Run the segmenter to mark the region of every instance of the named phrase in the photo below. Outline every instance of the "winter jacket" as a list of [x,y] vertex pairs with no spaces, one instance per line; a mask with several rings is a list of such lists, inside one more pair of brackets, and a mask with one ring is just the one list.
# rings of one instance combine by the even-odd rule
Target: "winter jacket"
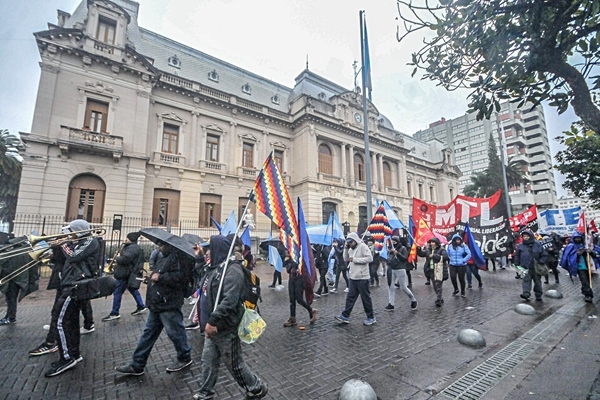
[[152,252],[149,258],[149,269],[154,272],[156,265],[157,265],[159,260],[160,260],[164,257],[162,253],[160,252],[158,248],[157,248],[152,251]]
[[92,278],[99,267],[101,247],[95,237],[89,236],[81,236],[79,241],[74,244],[64,243],[61,247],[65,254],[66,258],[61,275],[61,288],[71,287],[75,285],[77,281]]
[[[244,313],[243,298],[241,296],[244,290],[244,274],[241,262],[234,257],[228,261],[228,265],[223,278],[223,265],[231,244],[231,239],[220,235],[213,235],[210,240],[210,245],[211,265],[207,267],[206,281],[201,286],[206,285],[206,307],[209,313],[207,323],[217,328],[217,336],[225,335],[236,331]],[[219,299],[216,298],[221,279],[224,279],[221,293]],[[216,310],[214,306],[218,302]]]
[[124,280],[128,279],[131,274],[138,274],[143,269],[144,261],[143,253],[137,243],[125,243],[120,255],[116,259],[116,265],[114,269],[114,278],[117,279]]
[[159,279],[155,282],[149,279],[147,288],[146,303],[149,309],[154,312],[161,313],[159,312],[180,310],[184,301],[183,289],[185,285],[185,274],[182,268],[176,252],[173,252],[158,261],[153,272],[159,274]]
[[[19,268],[32,261],[25,247],[25,242],[24,242],[13,249],[23,251],[24,253],[0,260],[0,277],[5,277],[12,273],[16,272]],[[22,290],[26,290],[29,284],[29,270],[24,270],[6,283],[0,286],[0,292],[5,292],[8,288],[8,282],[12,281],[18,285]],[[39,280],[39,275],[37,279]]]
[[[581,233],[576,231],[572,236],[570,244],[565,247],[560,261],[560,265],[567,270],[571,276],[577,276],[579,256],[577,253],[579,249],[580,250],[585,249],[584,237]],[[582,242],[578,244],[573,240],[577,237],[582,237]],[[583,257],[584,263],[585,261],[587,266],[587,263],[586,257]]]
[[341,239],[336,239],[337,246],[332,246],[332,248],[334,252],[335,264],[337,269],[342,270],[346,270],[347,266],[346,261],[345,263],[343,254],[344,250],[344,241]]
[[[471,253],[469,248],[462,241],[462,237],[458,234],[454,234],[451,243],[447,245],[446,251],[449,259],[449,266],[466,266],[468,261],[471,257]],[[460,239],[460,244],[455,247],[455,239]]]
[[409,253],[406,247],[405,247],[399,243],[393,250],[388,252],[388,259],[387,264],[390,269],[395,270],[405,269],[409,269],[408,261],[408,257]]
[[540,242],[535,239],[532,232],[526,230],[521,233],[529,233],[530,237],[526,240],[523,239],[522,243],[517,248],[515,254],[514,263],[524,268],[535,271],[535,265],[534,260],[543,265],[546,261],[546,254]]
[[[373,259],[371,252],[366,244],[362,242],[356,233],[354,232],[348,234],[347,240],[354,240],[358,245],[353,249],[346,246],[345,245],[343,255],[345,261],[349,263],[349,278],[352,280],[366,280],[370,279],[369,264]],[[349,262],[349,258],[353,258],[353,262]]]
[[315,263],[316,268],[320,271],[327,271],[328,267],[327,261],[329,253],[329,249],[324,245],[318,244],[314,246],[313,252]]
[[[421,257],[425,257],[424,273],[432,279],[434,279],[432,264],[436,264],[442,262],[443,267],[447,267],[448,261],[448,256],[446,251],[440,245],[440,241],[436,238],[430,239],[437,242],[437,246],[434,251],[430,245],[424,248],[418,248],[417,254]],[[447,279],[447,268],[443,268],[443,280]]]

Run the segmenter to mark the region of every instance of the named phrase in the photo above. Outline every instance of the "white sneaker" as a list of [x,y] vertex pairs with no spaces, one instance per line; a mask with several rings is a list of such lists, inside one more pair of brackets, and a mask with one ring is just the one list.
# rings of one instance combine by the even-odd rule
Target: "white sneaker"
[[87,334],[91,333],[95,331],[95,326],[93,325],[88,329],[84,328],[86,327],[81,327],[80,330],[80,335]]
[[45,330],[49,330],[50,329],[50,325],[44,325],[43,328]]
[[343,292],[348,293],[349,292],[349,288],[347,288],[343,290],[345,291]]

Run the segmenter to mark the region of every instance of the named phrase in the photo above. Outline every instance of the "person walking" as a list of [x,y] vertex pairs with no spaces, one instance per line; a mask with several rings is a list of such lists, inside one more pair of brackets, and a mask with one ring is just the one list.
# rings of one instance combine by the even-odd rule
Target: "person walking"
[[313,245],[313,254],[316,268],[319,272],[319,286],[316,292],[314,292],[315,297],[319,298],[321,295],[325,296],[329,294],[329,287],[327,283],[327,277],[328,265],[327,261],[329,252],[326,246],[321,244]]
[[366,317],[363,324],[369,326],[376,323],[369,287],[370,274],[369,269],[369,265],[373,260],[371,252],[367,245],[363,243],[355,232],[350,232],[347,237],[343,254],[344,260],[349,263],[349,284],[349,291],[346,297],[345,308],[341,314],[334,318],[340,322],[347,324],[351,321],[349,318],[356,301],[360,295]]
[[[558,257],[560,250],[560,244],[558,235],[553,233],[549,235],[542,235],[541,243],[543,248],[547,255],[546,264],[548,268],[554,275],[556,284],[560,283],[559,282],[559,278],[558,263],[559,259]],[[549,275],[545,275],[545,284],[549,284]]]
[[465,277],[468,261],[471,257],[471,253],[468,247],[463,244],[461,236],[458,233],[453,235],[450,245],[446,249],[449,261],[449,265],[450,279],[454,289],[452,295],[455,296],[459,293],[458,283],[460,283],[460,293],[461,297],[465,297]]
[[137,244],[140,234],[139,232],[129,232],[127,236],[121,252],[116,259],[116,264],[114,268],[114,277],[117,281],[117,286],[113,294],[113,303],[111,313],[101,320],[105,322],[115,320],[120,318],[120,308],[123,295],[126,289],[133,297],[138,307],[130,314],[136,316],[148,311],[139,292],[139,283],[134,287],[132,287],[132,280],[141,276],[144,264],[144,256],[142,250]]
[[577,231],[572,236],[570,242],[564,249],[560,263],[561,266],[568,271],[571,276],[578,276],[581,284],[581,292],[584,296],[584,300],[589,303],[593,303],[593,291],[590,285],[590,275],[589,268],[591,268],[591,257],[587,257],[592,251],[586,248],[583,235]]
[[514,259],[515,265],[525,268],[527,272],[522,279],[522,294],[519,296],[526,301],[530,301],[532,281],[535,297],[537,301],[542,301],[543,289],[542,291],[541,276],[535,271],[535,262],[543,264],[546,259],[546,255],[540,242],[536,240],[531,231],[527,229],[521,232],[522,243],[517,248]]
[[442,286],[443,288],[443,281],[448,280],[448,256],[446,250],[441,247],[439,239],[435,237],[428,241],[428,245],[418,249],[418,255],[425,258],[424,268],[429,274],[433,283],[434,290],[436,294],[435,306],[441,307],[444,303]]
[[299,272],[298,264],[291,257],[287,249],[283,249],[281,253],[281,257],[283,260],[284,267],[289,275],[288,286],[288,290],[290,306],[290,316],[288,320],[284,322],[283,326],[288,327],[297,326],[296,313],[296,303],[305,308],[308,312],[311,325],[316,322],[318,310],[313,308],[306,301],[304,295],[304,281]]
[[[472,289],[472,278],[474,275],[477,281],[478,281],[478,285],[479,289],[482,289],[483,285],[482,283],[482,279],[479,272],[479,268],[473,261],[471,257],[467,263],[466,273],[467,287],[468,289]],[[493,256],[492,259],[494,259]]]
[[378,273],[380,262],[380,255],[378,251],[376,251],[374,247],[375,243],[373,236],[367,236],[366,241],[368,247],[371,252],[372,260],[369,264],[370,286],[373,287],[379,287],[379,277]]
[[[27,273],[22,273],[15,276],[7,282],[0,286],[0,292],[4,293],[7,307],[5,318],[0,319],[0,326],[8,325],[16,323],[17,311],[17,307],[20,291],[27,290],[29,283],[29,277]],[[17,254],[11,257],[0,260],[0,279],[15,273],[20,268],[30,262],[31,259],[26,250],[25,246],[29,247],[29,243],[26,236],[8,239],[8,245],[12,245],[14,250],[21,251],[21,254]]]
[[[239,295],[244,291],[244,276],[241,253],[243,245],[240,240],[232,235],[227,237],[220,235],[213,235],[210,239],[211,264],[207,268],[207,273],[201,285],[206,290],[202,291],[200,299],[200,323],[203,328],[205,337],[201,360],[202,366],[200,377],[200,390],[192,398],[204,400],[216,398],[215,386],[218,378],[219,366],[221,359],[240,387],[245,390],[247,399],[259,399],[265,397],[269,388],[252,372],[244,361],[240,338],[237,333],[238,326],[244,313],[243,298]],[[235,249],[235,256],[226,260],[232,240],[236,240]],[[228,264],[224,274],[223,272],[226,261]],[[222,289],[219,296],[219,287],[221,283]]]
[[407,286],[407,271],[409,267],[408,260],[408,243],[406,238],[401,238],[398,236],[392,236],[391,241],[391,245],[388,250],[388,259],[387,263],[388,267],[387,273],[388,293],[389,302],[388,303],[384,310],[389,311],[393,311],[395,308],[395,301],[396,283],[397,281],[401,289],[409,298],[411,302],[411,310],[417,310],[417,300],[413,294]]
[[348,293],[349,283],[347,271],[347,264],[344,259],[343,255],[344,249],[344,240],[340,238],[334,240],[332,247],[334,252],[335,268],[335,282],[334,286],[331,290],[332,293],[337,293],[339,284],[340,276],[342,276],[346,284],[346,289],[343,291]]
[[149,309],[147,320],[142,335],[134,352],[131,363],[121,366],[115,367],[116,371],[122,374],[138,376],[144,374],[144,370],[152,349],[164,328],[169,338],[173,343],[177,353],[177,360],[166,368],[166,372],[177,372],[192,364],[191,351],[183,321],[182,307],[184,300],[185,273],[175,249],[169,244],[159,241],[158,245],[163,257],[157,261],[148,283],[146,298],[146,303]]

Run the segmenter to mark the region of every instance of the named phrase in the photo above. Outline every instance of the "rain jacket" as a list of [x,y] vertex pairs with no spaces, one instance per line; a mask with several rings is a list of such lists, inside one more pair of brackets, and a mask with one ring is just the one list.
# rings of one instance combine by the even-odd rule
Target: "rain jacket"
[[[584,236],[580,232],[576,231],[571,238],[571,242],[566,247],[563,252],[560,264],[564,269],[568,270],[571,276],[577,276],[578,264],[578,256],[577,251],[581,249],[585,249]],[[573,240],[577,237],[582,237],[582,243],[578,244]],[[583,257],[584,261],[587,265],[586,257]]]
[[523,240],[521,244],[517,248],[515,253],[514,264],[525,268],[535,272],[535,265],[534,260],[543,265],[546,261],[546,254],[540,242],[536,240],[532,232],[528,230],[524,230],[521,234],[522,237],[525,232],[530,235],[528,240]]
[[[348,234],[346,241],[351,240],[355,241],[357,245],[355,249],[349,248],[345,246],[343,254],[344,260],[349,263],[349,278],[353,280],[370,280],[369,263],[373,261],[373,257],[369,248],[366,244],[361,241],[357,233],[352,232]],[[349,258],[353,258],[353,262],[349,262]]]
[[128,279],[131,274],[137,275],[143,268],[144,262],[144,256],[142,251],[137,243],[125,243],[120,255],[116,259],[116,265],[114,271],[114,275],[115,279],[125,280]]
[[158,261],[153,272],[160,274],[158,281],[154,282],[149,278],[146,299],[146,303],[149,309],[154,312],[161,313],[159,312],[180,310],[183,304],[184,300],[185,273],[181,265],[175,250],[170,254],[165,256]]
[[[446,250],[449,260],[449,266],[466,266],[468,261],[471,257],[471,253],[469,247],[465,245],[462,241],[462,237],[458,234],[454,234],[450,243],[446,246]],[[457,246],[454,245],[455,239],[460,239],[460,244]]]
[[388,259],[387,264],[390,269],[395,270],[404,269],[408,269],[409,265],[408,264],[408,249],[399,242],[394,246],[394,250],[388,252]]

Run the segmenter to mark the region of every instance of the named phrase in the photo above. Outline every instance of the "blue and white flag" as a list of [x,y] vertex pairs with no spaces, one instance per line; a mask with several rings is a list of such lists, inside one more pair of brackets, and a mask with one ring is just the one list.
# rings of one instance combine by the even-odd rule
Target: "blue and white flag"
[[400,220],[395,211],[394,211],[386,200],[383,200],[384,207],[386,215],[388,219],[389,224],[392,228],[393,230],[396,229],[406,229],[406,228],[402,221]]
[[245,245],[251,248],[251,238],[250,233],[249,226],[247,226],[244,231],[240,237],[240,238],[244,245]]
[[235,213],[233,210],[230,215],[221,229],[221,235],[226,236],[230,234],[231,233],[237,233],[237,224],[236,220]]
[[[275,270],[281,273],[282,272],[283,262],[276,248],[272,246],[268,246],[268,260],[270,265],[274,266]],[[269,239],[271,239],[272,238],[270,232],[269,235]]]
[[581,213],[581,206],[562,209],[548,209],[538,213],[538,218],[539,232],[546,232],[544,233],[554,232],[562,236],[571,236],[576,231]]

